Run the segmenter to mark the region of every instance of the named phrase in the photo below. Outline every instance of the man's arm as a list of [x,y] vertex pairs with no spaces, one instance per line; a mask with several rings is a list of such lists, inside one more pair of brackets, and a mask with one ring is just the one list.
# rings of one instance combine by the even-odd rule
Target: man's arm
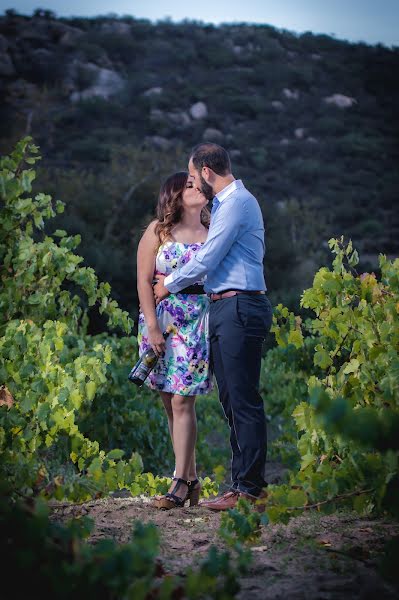
[[[245,221],[244,208],[244,201],[238,197],[234,197],[222,202],[212,218],[207,240],[203,246],[187,264],[167,276],[164,281],[164,287],[170,292],[175,293],[201,279],[204,275],[217,267],[226,255],[240,234],[241,227],[241,223]],[[158,297],[157,288],[155,287],[155,291]]]

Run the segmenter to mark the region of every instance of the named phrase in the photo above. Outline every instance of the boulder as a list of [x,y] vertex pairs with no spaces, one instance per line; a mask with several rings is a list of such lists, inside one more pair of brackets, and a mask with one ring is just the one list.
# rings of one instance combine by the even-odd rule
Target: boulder
[[324,98],[324,102],[328,104],[337,106],[339,108],[349,108],[358,101],[355,98],[343,95],[344,94],[336,93],[332,95]]
[[237,56],[241,55],[243,53],[244,49],[243,47],[238,45],[234,45],[232,49],[233,49],[233,53]]
[[203,102],[197,102],[191,106],[189,110],[190,114],[193,119],[198,120],[206,118],[208,114],[208,110],[206,104]]
[[211,141],[216,143],[220,143],[223,142],[224,138],[224,134],[219,130],[215,128],[206,128],[204,132],[203,131],[202,139],[205,141]]
[[155,96],[162,94],[163,90],[163,88],[161,87],[152,87],[141,94],[146,97]]
[[77,102],[81,100],[89,99],[95,97],[101,97],[106,99],[122,90],[124,86],[124,80],[116,71],[109,69],[99,67],[92,63],[82,63],[75,60],[70,73],[71,78],[75,83],[78,78],[79,69],[90,83],[85,89],[78,91],[74,91],[70,96],[71,102]]
[[303,128],[297,128],[294,130],[294,134],[297,139],[303,139],[304,135],[306,130]]
[[288,88],[283,88],[282,93],[283,96],[288,99],[297,100],[299,97],[299,92],[296,90],[291,90]]
[[281,144],[279,145],[289,145],[291,143],[289,139],[287,138],[282,138],[279,143]]
[[276,101],[272,101],[271,104],[272,107],[277,110],[283,110],[284,108],[284,103],[278,100],[274,100]]

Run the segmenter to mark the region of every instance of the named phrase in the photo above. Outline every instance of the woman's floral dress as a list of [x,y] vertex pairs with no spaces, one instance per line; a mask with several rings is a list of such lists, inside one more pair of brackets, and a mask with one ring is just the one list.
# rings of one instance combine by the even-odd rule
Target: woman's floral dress
[[[166,350],[144,382],[152,389],[185,396],[208,394],[213,388],[212,374],[209,367],[209,353],[210,349],[208,324],[209,318],[209,297],[205,294],[189,294],[175,293],[160,302],[156,308],[157,317],[161,330],[165,331],[168,325],[174,325],[173,331],[166,340]],[[155,279],[157,274],[167,275],[186,264],[204,243],[186,244],[174,241],[170,241],[161,245],[157,253],[155,269]],[[140,354],[150,346],[144,316],[140,310],[138,322],[138,341]],[[196,283],[204,284],[202,279]]]

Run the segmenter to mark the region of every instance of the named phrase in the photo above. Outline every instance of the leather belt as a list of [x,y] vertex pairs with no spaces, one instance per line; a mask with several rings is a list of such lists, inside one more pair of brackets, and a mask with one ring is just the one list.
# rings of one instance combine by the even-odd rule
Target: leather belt
[[266,292],[262,290],[229,290],[224,292],[218,293],[213,293],[209,294],[210,300],[213,301],[221,300],[222,299],[232,297],[238,294],[260,295],[264,295]]

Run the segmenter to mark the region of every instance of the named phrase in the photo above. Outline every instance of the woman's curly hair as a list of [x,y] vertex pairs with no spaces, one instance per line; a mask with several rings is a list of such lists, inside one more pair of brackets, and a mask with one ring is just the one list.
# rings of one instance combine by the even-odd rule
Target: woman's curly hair
[[[173,173],[168,177],[161,186],[156,210],[156,214],[158,222],[155,227],[155,232],[158,237],[160,245],[172,238],[171,232],[177,223],[181,220],[183,211],[182,196],[187,184],[188,173],[184,171]],[[207,228],[209,228],[210,220],[210,213],[208,208],[204,207],[201,212],[201,223]]]

